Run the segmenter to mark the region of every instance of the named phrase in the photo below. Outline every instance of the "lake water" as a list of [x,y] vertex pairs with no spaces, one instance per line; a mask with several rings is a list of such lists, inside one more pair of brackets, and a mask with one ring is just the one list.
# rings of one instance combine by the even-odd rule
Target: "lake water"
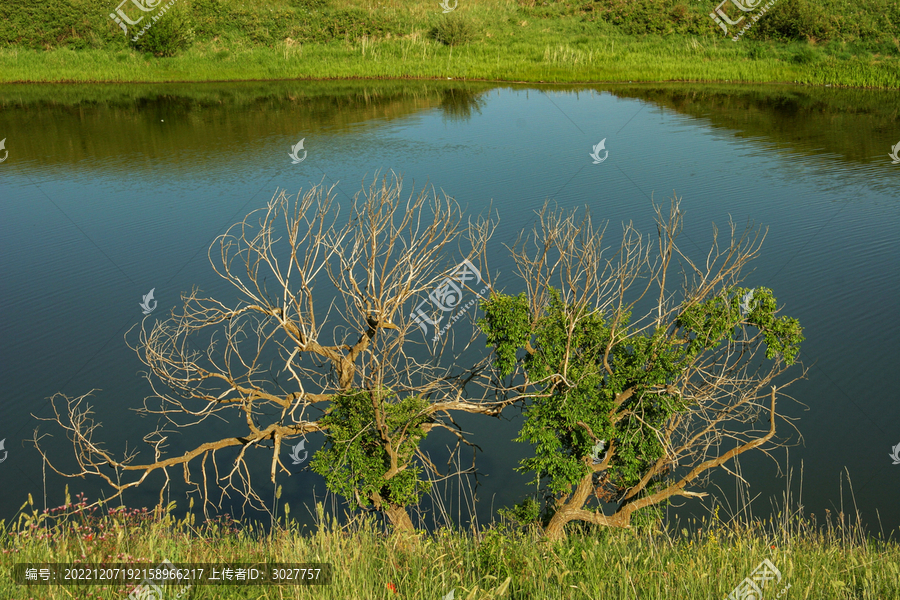
[[[49,397],[58,392],[75,397],[96,389],[90,400],[104,427],[96,435],[115,451],[138,449],[148,459],[151,449],[141,439],[156,423],[132,413],[152,391],[123,335],[144,317],[138,304],[152,287],[159,307],[147,319],[163,318],[194,285],[208,295],[232,298],[233,292],[212,270],[206,253],[213,239],[251,211],[265,206],[278,188],[294,193],[324,181],[345,201],[378,171],[403,174],[406,192],[427,185],[447,193],[475,215],[493,207],[501,223],[492,241],[494,288],[519,292],[505,249],[549,197],[564,207],[586,206],[616,234],[626,221],[655,236],[651,199],[665,202],[677,193],[687,214],[681,246],[698,259],[709,249],[713,224],[754,222],[769,227],[768,238],[744,285],[772,287],[784,313],[798,318],[805,329],[801,357],[810,375],[787,390],[800,404],[781,402],[803,436],[788,452],[777,450],[772,456],[795,470],[790,488],[807,513],[852,511],[855,502],[871,532],[900,528],[900,468],[888,456],[900,440],[900,394],[891,370],[900,362],[897,310],[900,305],[900,168],[887,155],[900,140],[900,100],[894,92],[717,85],[513,86],[448,82],[284,83],[130,86],[0,86],[0,134],[9,156],[0,166],[0,270],[3,287],[0,328],[0,435],[7,453],[0,452],[0,518],[11,518],[31,492],[38,506],[62,504],[64,485],[95,499],[104,489],[92,480],[67,480],[46,469],[30,441],[36,426],[51,457],[63,467],[74,468],[64,431],[32,417],[50,417]],[[535,488],[513,468],[528,448],[512,442],[522,418],[512,411],[502,419],[460,419],[480,446],[477,515],[482,523]],[[765,516],[790,486],[770,459],[746,453],[741,463],[757,516]],[[292,477],[279,478],[294,516],[311,521],[303,505],[326,495],[322,479],[299,467]],[[172,436],[169,451],[178,454],[191,443],[224,435],[222,429]],[[709,492],[736,508],[733,480],[717,475]],[[158,492],[148,485],[125,498],[132,505],[154,505]],[[465,520],[466,512],[456,482],[447,493],[448,509]],[[426,444],[436,459],[451,439],[435,433]],[[704,514],[702,501],[691,500],[670,514]],[[267,461],[260,459],[262,496],[272,498]],[[287,154],[302,137],[308,156],[298,165]],[[604,138],[608,159],[594,165],[589,153]],[[184,506],[183,488],[176,486],[170,497]],[[309,451],[319,447],[322,436],[310,436]]]

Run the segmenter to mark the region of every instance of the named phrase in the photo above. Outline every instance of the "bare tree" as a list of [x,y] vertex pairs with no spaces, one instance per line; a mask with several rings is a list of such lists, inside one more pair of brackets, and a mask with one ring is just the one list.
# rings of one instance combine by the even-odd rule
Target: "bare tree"
[[[142,484],[153,471],[162,470],[168,487],[170,467],[181,467],[185,482],[202,497],[205,512],[213,504],[213,490],[219,489],[218,505],[234,491],[252,506],[266,507],[254,489],[254,473],[247,461],[249,451],[265,451],[271,456],[268,478],[274,483],[278,472],[288,473],[280,458],[282,443],[316,432],[325,432],[330,458],[317,463],[331,485],[350,480],[353,489],[340,491],[361,506],[374,505],[399,529],[413,529],[405,506],[416,501],[421,487],[418,475],[400,485],[399,479],[424,467],[445,478],[417,445],[431,429],[442,427],[457,435],[456,453],[466,438],[450,417],[450,410],[496,416],[511,400],[488,400],[486,395],[471,392],[490,388],[481,364],[444,365],[434,357],[447,350],[449,337],[423,341],[421,329],[444,322],[439,311],[410,316],[410,305],[452,277],[458,290],[487,275],[485,247],[496,226],[486,218],[465,221],[456,201],[423,192],[401,200],[402,180],[396,176],[374,181],[362,199],[358,193],[344,218],[331,189],[317,186],[292,200],[284,191],[218,238],[208,253],[215,272],[238,291],[240,299],[233,307],[213,298],[201,297],[196,289],[182,297],[183,309],[147,331],[142,325],[139,344],[133,347],[150,371],[146,376],[154,392],[139,412],[160,416],[164,425],[144,437],[153,447],[153,460],[139,462],[134,451],[119,459],[94,437],[98,427],[84,396],[59,404],[54,396],[55,420],[72,440],[79,469],[64,476],[99,476],[116,491],[113,497]],[[165,456],[166,425],[180,429],[196,427],[212,418],[218,419],[215,431],[223,432],[177,456]],[[462,344],[470,343],[479,332],[472,326]],[[235,448],[224,461],[216,453]],[[458,276],[462,259],[469,276]],[[199,462],[199,476],[191,472]]]
[[[615,527],[628,527],[635,512],[659,506],[675,496],[697,497],[706,495],[688,488],[702,483],[711,470],[754,448],[767,453],[776,445],[776,397],[794,380],[772,385],[795,359],[802,338],[797,320],[775,316],[776,302],[771,290],[738,288],[744,267],[758,255],[765,233],[748,229],[739,235],[732,222],[728,246],[719,247],[718,230],[705,261],[696,263],[675,244],[684,219],[677,199],[666,216],[656,205],[657,240],[644,238],[630,223],[625,226],[619,249],[607,258],[603,242],[605,230],[594,227],[589,216],[577,220],[575,213],[544,208],[532,235],[517,242],[512,253],[526,291],[517,297],[497,294],[486,303],[483,327],[495,349],[495,366],[517,392],[532,397],[518,441],[535,444],[536,457],[522,460],[522,467],[549,481],[550,500],[544,517],[545,533],[552,538],[563,537],[565,525],[574,520]],[[683,260],[680,290],[671,288],[675,258]],[[764,414],[766,424],[760,429],[753,425]],[[645,311],[640,319],[631,316],[638,309]]]

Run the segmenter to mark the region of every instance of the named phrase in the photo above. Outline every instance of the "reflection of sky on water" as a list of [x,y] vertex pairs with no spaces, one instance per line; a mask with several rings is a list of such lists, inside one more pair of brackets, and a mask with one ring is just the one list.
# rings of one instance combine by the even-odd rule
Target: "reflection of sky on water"
[[[837,506],[841,470],[849,468],[860,508],[871,521],[877,508],[885,528],[899,526],[898,485],[886,454],[900,439],[890,427],[900,416],[890,372],[897,359],[898,324],[891,313],[900,289],[897,274],[897,168],[886,155],[894,139],[871,143],[864,161],[823,150],[825,138],[783,131],[797,111],[782,115],[778,104],[692,112],[690,100],[671,101],[679,107],[588,90],[577,93],[500,88],[481,95],[477,104],[448,94],[443,101],[421,102],[397,117],[371,116],[350,124],[317,126],[302,104],[269,101],[250,111],[229,111],[228,105],[188,109],[173,101],[149,102],[137,110],[88,105],[75,109],[20,110],[19,120],[35,128],[6,135],[10,159],[0,166],[0,257],[5,289],[2,299],[3,387],[8,391],[0,411],[9,459],[0,467],[0,482],[17,481],[22,492],[0,497],[0,516],[9,517],[22,504],[25,492],[42,490],[40,459],[25,441],[35,424],[28,413],[48,416],[46,399],[59,390],[73,397],[99,387],[93,398],[97,415],[115,414],[101,431],[115,451],[136,447],[148,452],[140,437],[154,425],[127,412],[152,392],[139,374],[143,366],[125,345],[123,333],[142,318],[138,301],[153,287],[159,306],[147,319],[164,318],[191,286],[232,301],[238,297],[211,269],[206,253],[213,239],[283,188],[294,193],[315,183],[336,184],[336,200],[345,205],[377,171],[402,173],[407,194],[426,185],[455,198],[472,213],[496,212],[500,219],[488,266],[494,290],[521,290],[503,246],[533,222],[533,211],[550,197],[564,207],[589,205],[596,220],[609,220],[608,241],[617,244],[624,220],[654,235],[650,198],[666,203],[675,191],[686,211],[683,249],[699,259],[710,246],[713,220],[722,228],[731,216],[740,228],[750,219],[770,227],[765,245],[744,285],[772,287],[786,314],[798,317],[806,329],[802,357],[811,368],[809,380],[797,383],[788,392],[811,410],[784,402],[782,407],[799,420],[805,444],[790,450],[791,465],[804,468],[804,505],[813,513]],[[525,448],[512,443],[522,418],[513,410],[498,421],[462,415],[458,422],[479,442],[479,519],[527,494],[529,476],[512,472]],[[741,463],[754,491],[767,499],[785,489],[771,462],[747,454]],[[312,493],[325,494],[319,478],[306,470],[282,482],[292,502],[312,502]],[[455,440],[435,433],[426,447],[437,458]],[[41,423],[41,431],[55,433],[54,450],[65,465],[67,449],[61,432]],[[595,166],[588,154],[603,137],[609,160]],[[769,134],[741,130],[742,121],[772,122]],[[289,151],[303,137],[308,157],[292,166]],[[50,505],[61,498],[62,479],[47,480]],[[180,451],[198,438],[173,436],[171,452]],[[151,488],[132,497],[135,502],[156,502]],[[297,130],[286,129],[284,114],[296,114]],[[462,362],[484,350],[476,347],[457,357]],[[311,435],[310,452],[317,450],[322,438]],[[267,470],[268,460],[260,455],[257,466]],[[471,324],[463,318],[450,331]]]

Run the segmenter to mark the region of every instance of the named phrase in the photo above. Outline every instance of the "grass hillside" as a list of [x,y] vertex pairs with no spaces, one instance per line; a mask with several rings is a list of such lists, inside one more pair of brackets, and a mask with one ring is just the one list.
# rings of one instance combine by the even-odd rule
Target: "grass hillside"
[[[711,40],[723,38],[723,33],[708,15],[719,2],[715,0],[687,1],[683,0],[561,0],[540,2],[536,0],[461,0],[457,9],[445,16],[437,0],[382,0],[374,3],[346,0],[177,0],[176,5],[187,13],[198,44],[218,42],[223,45],[274,45],[290,39],[297,43],[324,43],[335,40],[353,41],[367,35],[372,41],[399,37],[412,39],[444,32],[451,26],[467,30],[462,36],[483,42],[493,37],[517,37],[534,34],[535,29],[567,34],[568,41],[579,45],[590,41],[578,37],[614,32],[632,35],[689,35]],[[777,2],[746,35],[748,39],[786,42],[803,41],[832,52],[861,55],[900,56],[900,4],[893,0],[791,0]],[[0,4],[0,45],[36,49],[64,48],[125,49],[127,39],[109,16],[118,3],[92,0],[22,0]]]
[[[709,18],[718,1],[650,0],[459,0],[457,8],[445,15],[438,0],[386,0],[366,2],[339,0],[179,0],[137,41],[132,40],[139,24],[126,35],[109,16],[119,5],[112,0],[22,0],[0,3],[0,81],[150,81],[380,77],[453,78],[560,82],[650,80],[774,81],[900,88],[900,4],[894,0],[779,0],[735,43]],[[122,8],[133,17],[142,14],[128,1]],[[736,17],[736,9],[730,4],[723,9]]]

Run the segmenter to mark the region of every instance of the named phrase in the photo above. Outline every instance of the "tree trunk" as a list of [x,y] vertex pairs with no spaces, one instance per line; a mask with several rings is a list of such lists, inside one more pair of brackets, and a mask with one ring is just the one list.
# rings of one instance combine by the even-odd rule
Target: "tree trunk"
[[393,526],[395,533],[404,532],[414,533],[415,529],[408,513],[404,506],[390,504],[385,507],[384,511]]
[[550,521],[544,529],[544,535],[551,540],[559,540],[565,537],[565,525],[569,522],[575,520],[583,521],[605,526],[626,528],[630,526],[630,518],[633,508],[629,506],[623,507],[616,513],[610,516],[590,511],[583,508],[593,488],[592,473],[588,473],[582,480],[568,499],[564,502],[560,501]]
[[555,541],[563,539],[565,536],[564,526],[571,520],[563,511],[557,511],[553,516],[544,531],[544,535],[550,540]]

